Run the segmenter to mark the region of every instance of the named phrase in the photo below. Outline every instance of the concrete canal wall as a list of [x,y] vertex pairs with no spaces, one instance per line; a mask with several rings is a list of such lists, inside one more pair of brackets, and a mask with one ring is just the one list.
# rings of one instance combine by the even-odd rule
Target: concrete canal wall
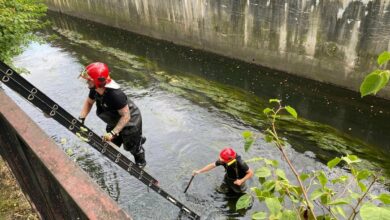
[[[87,19],[152,37],[242,60],[300,76],[336,85],[357,91],[364,76],[371,70],[376,67],[376,56],[381,52],[390,48],[390,0],[207,0],[46,0],[48,6],[52,10]],[[390,88],[378,94],[383,97],[390,98]]]

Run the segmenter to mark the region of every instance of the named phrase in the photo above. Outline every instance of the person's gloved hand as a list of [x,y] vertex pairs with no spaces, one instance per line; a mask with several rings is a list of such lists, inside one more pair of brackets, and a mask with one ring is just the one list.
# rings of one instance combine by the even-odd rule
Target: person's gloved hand
[[113,140],[115,136],[113,134],[109,132],[110,133],[105,133],[103,137],[103,140],[106,141],[112,141]]
[[200,172],[196,170],[194,170],[192,174],[194,176],[198,174],[200,174]]
[[103,139],[105,141],[111,141],[118,136],[118,134],[112,130],[113,131],[107,132],[109,133],[104,134]]
[[85,119],[87,118],[80,117],[78,118],[83,125],[84,125]]

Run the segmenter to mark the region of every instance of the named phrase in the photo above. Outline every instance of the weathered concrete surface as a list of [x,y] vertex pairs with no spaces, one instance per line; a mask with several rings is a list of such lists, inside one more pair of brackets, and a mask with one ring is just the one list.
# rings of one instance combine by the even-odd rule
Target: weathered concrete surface
[[131,219],[129,215],[127,214],[106,194],[74,163],[67,156],[13,101],[0,89],[0,154],[6,160],[23,191],[27,194],[42,219]]
[[[212,52],[295,74],[301,76],[357,90],[364,76],[376,66],[375,58],[381,51],[389,49],[390,41],[390,11],[389,0],[234,0],[78,0],[46,0],[50,9],[145,35]],[[390,98],[390,91],[379,93],[383,97]]]

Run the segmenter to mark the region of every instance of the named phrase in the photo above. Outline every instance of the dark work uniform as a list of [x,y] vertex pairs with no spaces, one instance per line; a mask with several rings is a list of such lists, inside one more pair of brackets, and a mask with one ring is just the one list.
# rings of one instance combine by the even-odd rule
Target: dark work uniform
[[233,183],[238,179],[242,179],[247,173],[246,173],[249,169],[248,165],[241,159],[241,156],[237,155],[236,160],[233,164],[229,165],[218,160],[215,163],[216,166],[223,166],[225,169],[226,173],[224,177],[224,185],[225,185],[232,191],[236,193],[241,193],[245,191],[246,189],[245,183],[244,183],[240,186],[239,186]]
[[139,165],[145,163],[145,157],[144,150],[142,146],[146,139],[142,135],[142,119],[141,114],[137,106],[129,99],[127,97],[121,89],[116,89],[106,88],[103,95],[99,95],[94,89],[90,89],[89,96],[92,99],[96,101],[97,110],[96,112],[98,117],[104,121],[107,124],[106,131],[109,132],[114,129],[118,122],[121,116],[117,111],[128,105],[129,107],[131,119],[119,134],[120,135],[116,137],[111,141],[115,144],[120,147],[124,143],[124,149],[131,152],[135,159],[135,162]]

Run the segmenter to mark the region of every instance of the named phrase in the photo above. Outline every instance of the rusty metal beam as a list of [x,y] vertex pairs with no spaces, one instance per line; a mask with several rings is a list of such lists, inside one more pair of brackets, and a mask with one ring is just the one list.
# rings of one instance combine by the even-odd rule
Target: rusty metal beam
[[31,119],[0,89],[0,154],[8,163],[19,184],[24,192],[30,199],[36,209],[43,219],[131,219],[131,217],[120,208],[107,194],[103,192],[95,182],[72,161],[68,157]]

